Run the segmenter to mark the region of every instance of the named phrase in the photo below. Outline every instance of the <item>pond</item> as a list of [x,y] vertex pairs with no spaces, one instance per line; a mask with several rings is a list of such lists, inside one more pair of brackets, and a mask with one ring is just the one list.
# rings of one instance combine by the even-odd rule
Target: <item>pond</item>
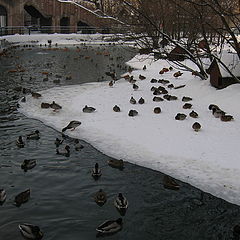
[[[56,154],[55,139],[63,137],[60,133],[36,120],[27,118],[17,111],[17,102],[24,94],[22,88],[37,91],[54,87],[98,81],[107,81],[111,79],[104,72],[116,71],[118,77],[127,70],[124,63],[136,54],[135,50],[121,46],[109,45],[90,46],[80,45],[73,47],[49,48],[28,46],[12,49],[7,55],[0,58],[0,169],[0,189],[5,188],[7,195],[7,199],[0,207],[0,239],[9,240],[23,239],[18,229],[18,223],[31,223],[39,226],[44,234],[43,239],[54,240],[87,240],[96,239],[96,227],[106,220],[111,219],[123,218],[123,227],[121,231],[113,235],[107,237],[108,239],[141,240],[150,240],[163,239],[167,240],[204,239],[234,239],[232,230],[233,226],[239,223],[240,207],[227,202],[177,180],[181,188],[177,191],[165,189],[162,182],[164,174],[125,162],[125,168],[121,170],[108,166],[107,162],[110,158],[92,147],[89,143],[81,141],[84,148],[79,151],[72,151],[70,158]],[[130,203],[125,216],[121,216],[114,206],[113,201],[121,191]],[[27,140],[24,148],[17,148],[16,143],[17,136],[24,136],[36,130],[40,130],[40,140]],[[15,196],[30,188],[30,200],[18,207],[14,203]],[[101,188],[107,195],[107,202],[102,206],[97,205],[94,200],[94,195]],[[25,172],[21,168],[21,164],[26,159],[34,159],[38,163],[34,168]],[[97,181],[91,175],[91,171],[97,161],[103,173]],[[74,139],[65,136],[64,143],[74,149]]]

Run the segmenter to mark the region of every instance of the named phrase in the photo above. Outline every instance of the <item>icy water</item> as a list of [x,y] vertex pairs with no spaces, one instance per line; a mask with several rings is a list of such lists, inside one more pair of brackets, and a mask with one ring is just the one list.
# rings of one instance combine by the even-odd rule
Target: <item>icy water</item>
[[[44,125],[39,121],[27,118],[16,110],[17,101],[24,95],[19,87],[29,88],[36,91],[61,85],[76,84],[94,81],[111,80],[104,73],[115,69],[118,75],[126,71],[123,63],[130,59],[136,53],[130,49],[112,46],[87,47],[83,46],[48,50],[44,48],[35,48],[29,49],[29,47],[14,49],[5,57],[0,57],[0,189],[4,188],[8,194],[5,202],[0,208],[0,240],[18,240],[23,239],[18,229],[18,223],[31,223],[39,226],[44,234],[43,240],[89,240],[96,239],[96,227],[107,219],[117,219],[121,216],[112,203],[119,192],[123,193],[129,201],[129,207],[123,219],[123,227],[120,232],[105,238],[116,240],[172,240],[239,239],[233,237],[232,227],[240,222],[240,207],[222,200],[182,182],[178,181],[181,190],[176,191],[165,189],[162,184],[163,174],[155,171],[127,163],[122,171],[108,166],[107,162],[110,158],[95,149],[89,144],[85,142],[81,142],[84,147],[80,152],[74,150],[74,139],[66,138],[63,143],[70,145],[72,150],[69,158],[57,155],[54,143],[56,137],[61,138],[60,133]],[[18,136],[25,136],[36,129],[40,131],[40,140],[28,140],[24,148],[18,148],[15,143]],[[31,192],[31,199],[19,207],[14,206],[15,195],[29,188]],[[94,202],[93,196],[101,187],[107,194],[107,202],[101,207]],[[26,172],[22,170],[20,166],[24,159],[36,159],[37,163],[36,167]],[[91,170],[97,161],[103,173],[100,179],[96,181],[91,177]],[[18,72],[8,72],[18,68]],[[48,82],[45,73],[49,73]]]

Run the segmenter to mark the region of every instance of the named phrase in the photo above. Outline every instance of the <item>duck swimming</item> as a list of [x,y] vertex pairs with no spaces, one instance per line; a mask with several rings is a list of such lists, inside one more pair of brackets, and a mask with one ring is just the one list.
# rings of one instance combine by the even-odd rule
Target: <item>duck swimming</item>
[[19,224],[19,228],[21,233],[23,237],[27,239],[38,240],[42,239],[43,235],[43,233],[41,232],[39,227],[37,226],[35,226],[31,224],[23,223],[25,224]]
[[77,139],[76,138],[74,142],[75,146],[75,150],[78,151],[79,151],[85,147],[79,143],[81,142]]
[[70,122],[67,126],[62,129],[62,132],[64,132],[68,129],[75,130],[75,128],[81,125],[81,122],[79,121],[74,120]]
[[184,120],[186,117],[186,115],[182,113],[178,113],[175,117],[175,120]]
[[58,110],[63,109],[61,108],[63,107],[58,104],[54,102],[56,101],[53,101],[50,105],[51,108],[55,110],[52,110],[56,112]]
[[16,144],[19,148],[23,148],[25,144],[23,141],[22,136],[19,136],[17,140],[16,139]]
[[21,165],[21,169],[23,169],[26,173],[27,171],[28,170],[29,170],[35,167],[36,165],[36,160],[30,159],[25,159]]
[[118,112],[120,112],[120,107],[116,105],[113,107],[113,111]]
[[27,189],[27,190],[18,194],[15,198],[15,202],[17,207],[21,206],[21,204],[26,203],[30,198],[30,189]]
[[93,107],[88,107],[86,104],[85,107],[81,110],[86,113],[91,113],[95,111],[96,109]]
[[40,134],[39,130],[37,130],[29,134],[27,134],[26,138],[29,140],[36,140],[40,139],[39,132]]
[[0,189],[0,205],[1,205],[5,202],[6,198],[6,191],[4,189]]
[[103,206],[107,200],[107,197],[105,191],[104,193],[102,189],[100,189],[96,194],[95,192],[94,198],[95,202],[100,206]]
[[101,235],[108,234],[113,234],[121,230],[122,228],[122,223],[123,225],[122,218],[118,218],[117,220],[108,220],[101,224],[96,228],[96,232],[97,230]]
[[99,167],[98,163],[96,163],[94,168],[92,170],[92,177],[97,180],[100,176],[101,178],[102,173],[100,168]]
[[56,150],[56,154],[61,155],[67,157],[71,156],[70,155],[70,147],[67,145],[66,145],[63,151],[59,151],[58,147]]
[[123,217],[125,215],[126,211],[126,210],[128,207],[128,202],[126,198],[127,197],[124,197],[122,193],[121,194],[120,192],[114,201],[114,205]]
[[119,160],[115,159],[111,159],[109,160],[108,161],[108,165],[114,168],[117,168],[121,170],[124,168],[124,163],[122,159]]
[[36,92],[31,92],[32,97],[37,99],[41,97],[42,95]]
[[180,187],[174,179],[169,176],[165,175],[163,179],[163,183],[164,187],[165,188],[173,190],[179,190]]
[[138,102],[140,104],[144,104],[145,102],[145,100],[141,97]]
[[136,104],[136,100],[132,97],[131,96],[130,103],[132,104]]
[[56,138],[55,142],[54,142],[57,148],[62,144],[64,140],[63,139],[61,140],[57,138]]
[[193,111],[189,113],[189,116],[193,118],[198,118],[198,113],[194,111]]
[[131,117],[137,116],[138,114],[139,113],[135,110],[129,110],[128,116],[129,115]]
[[195,122],[192,126],[193,130],[197,132],[201,129],[201,124],[197,122]]
[[154,109],[154,113],[158,114],[161,113],[161,108],[159,107],[155,107]]

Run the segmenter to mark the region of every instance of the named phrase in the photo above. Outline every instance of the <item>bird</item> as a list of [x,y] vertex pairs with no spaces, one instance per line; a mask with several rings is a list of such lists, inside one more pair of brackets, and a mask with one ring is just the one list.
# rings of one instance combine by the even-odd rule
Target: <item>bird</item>
[[189,116],[193,118],[198,118],[198,113],[192,110],[193,111],[189,113]]
[[147,68],[145,64],[143,67],[143,70],[146,70]]
[[158,80],[153,78],[153,80],[152,78],[150,82],[153,83],[157,83],[158,81]]
[[23,169],[26,173],[26,171],[31,169],[35,167],[36,165],[36,160],[32,159],[25,159],[21,165],[21,169]]
[[169,84],[167,87],[171,89],[175,87],[174,86],[173,84]]
[[124,163],[122,159],[119,160],[115,159],[111,159],[109,160],[108,161],[108,165],[114,168],[117,168],[121,170],[124,168]]
[[25,203],[29,200],[30,196],[30,189],[29,189],[25,190],[25,191],[18,194],[15,198],[15,202],[17,207],[21,206],[21,204]]
[[1,205],[5,202],[6,198],[6,191],[4,189],[0,189],[0,205]]
[[41,97],[42,95],[36,92],[31,92],[32,97],[37,99]]
[[21,102],[26,102],[26,97],[24,96],[21,100]]
[[133,85],[133,89],[136,90],[140,89],[139,88],[139,86],[134,83]]
[[63,151],[59,151],[58,147],[56,150],[56,154],[61,155],[67,157],[71,156],[70,155],[70,147],[67,145],[66,145]]
[[38,240],[42,239],[43,235],[43,233],[41,232],[39,227],[31,224],[25,223],[21,224],[18,225],[20,226],[18,226],[23,237],[27,239]]
[[159,107],[155,107],[154,109],[154,113],[158,114],[161,113],[161,108]]
[[102,173],[100,168],[99,167],[98,163],[97,162],[92,170],[92,177],[97,180],[100,176],[101,178]]
[[54,142],[57,148],[62,144],[64,140],[63,139],[61,140],[57,138],[56,138],[55,142]]
[[213,114],[215,118],[220,118],[225,115],[225,112],[220,109],[214,108],[212,108],[212,114]]
[[180,186],[172,177],[165,175],[164,174],[163,180],[163,184],[164,188],[174,190],[179,190]]
[[86,104],[85,107],[81,110],[86,113],[91,113],[95,111],[96,109],[93,107],[88,107]]
[[201,124],[197,122],[194,122],[192,126],[193,130],[197,132],[201,129]]
[[16,139],[16,144],[19,148],[23,148],[25,144],[23,141],[22,136],[19,136],[17,140]]
[[223,115],[219,118],[222,119],[220,120],[225,122],[232,121],[234,119],[233,116],[229,115]]
[[221,109],[216,105],[214,104],[210,104],[208,107],[209,110],[213,110],[213,108],[217,109]]
[[121,230],[122,229],[123,221],[122,223],[122,218],[118,218],[117,220],[108,220],[101,224],[96,228],[96,232],[97,230],[101,235],[108,234],[113,234]]
[[182,75],[183,73],[179,71],[177,73],[176,71],[173,75],[174,77],[178,77]]
[[39,133],[40,134],[39,130],[35,130],[35,131],[29,134],[27,134],[26,138],[29,140],[36,140],[40,139]]
[[140,104],[144,104],[145,102],[145,100],[141,97],[138,102]]
[[95,193],[94,198],[95,202],[100,206],[103,206],[107,200],[107,197],[105,192],[101,189],[99,191]]
[[183,105],[183,109],[190,109],[192,106],[192,104],[188,103],[186,103]]
[[78,151],[79,151],[85,147],[79,143],[81,142],[77,139],[76,138],[74,142],[75,146],[75,150]]
[[182,113],[178,113],[175,117],[175,120],[184,120],[186,117],[186,115]]
[[129,110],[128,116],[129,115],[131,117],[137,116],[138,114],[139,113],[135,110]]
[[41,104],[41,108],[46,109],[51,107],[51,104],[43,102]]
[[113,107],[113,111],[118,112],[120,112],[120,107],[116,105]]
[[132,97],[131,96],[130,103],[132,104],[136,104],[136,100]]
[[67,126],[62,129],[62,132],[64,132],[69,129],[74,130],[75,130],[75,128],[81,125],[81,122],[76,120],[74,120],[70,122]]
[[52,111],[58,111],[56,110],[63,109],[61,108],[63,107],[58,104],[54,102],[56,101],[53,101],[50,105],[51,108],[55,110]]
[[192,98],[190,97],[183,96],[182,99],[183,102],[187,102],[192,100]]
[[114,83],[114,82],[115,81],[111,80],[108,85],[110,86],[108,87],[113,87]]
[[140,74],[139,77],[140,80],[145,80],[146,78],[146,77]]
[[125,196],[124,197],[122,193],[119,193],[117,197],[114,200],[114,205],[120,213],[123,217],[124,216],[128,207],[128,201]]
[[164,101],[164,99],[160,97],[154,96],[153,99],[153,101],[157,102]]

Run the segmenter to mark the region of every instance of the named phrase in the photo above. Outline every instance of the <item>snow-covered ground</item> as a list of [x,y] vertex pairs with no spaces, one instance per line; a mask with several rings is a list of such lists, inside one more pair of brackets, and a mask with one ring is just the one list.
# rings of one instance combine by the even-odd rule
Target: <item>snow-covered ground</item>
[[[187,182],[203,190],[233,203],[240,204],[240,150],[239,146],[240,132],[240,113],[238,108],[240,100],[240,85],[236,84],[222,90],[217,90],[210,85],[208,80],[203,81],[187,72],[177,78],[173,77],[173,73],[177,71],[176,68],[160,76],[159,71],[164,67],[169,67],[169,63],[164,60],[153,61],[152,56],[137,56],[127,64],[137,69],[131,73],[137,81],[139,89],[135,91],[130,83],[123,79],[116,82],[113,87],[109,87],[108,82],[102,82],[92,83],[75,86],[58,87],[40,92],[43,96],[37,100],[28,95],[26,103],[21,103],[20,111],[29,117],[41,120],[46,124],[60,131],[72,120],[79,120],[82,124],[73,131],[66,130],[66,134],[72,137],[80,138],[90,143],[95,147],[109,156],[163,172],[183,181]],[[174,101],[153,102],[154,93],[150,90],[152,86],[165,86],[169,93],[179,98]],[[223,122],[218,118],[214,117],[207,107],[212,103],[217,104],[220,108],[233,116],[234,120],[230,122]],[[50,109],[40,109],[41,102],[52,102],[53,100],[63,107],[59,112],[54,112]],[[151,78],[169,80],[174,86],[185,85],[185,87],[177,89],[170,89],[162,83],[150,83]],[[184,104],[181,100],[183,96],[192,97],[192,109],[182,109]],[[132,96],[138,101],[142,96],[146,103],[132,105],[129,101]],[[86,105],[95,107],[96,111],[92,113],[83,113],[82,108]],[[175,120],[176,113],[185,113],[188,117],[182,121]],[[202,127],[199,132],[193,131],[192,125],[196,120]],[[139,114],[134,117],[128,117],[129,109],[136,109]],[[188,114],[194,109],[199,115],[198,119],[193,119]],[[153,109],[158,106],[163,110],[160,114],[154,114]],[[113,105],[117,105],[121,108],[121,112],[113,112]],[[139,74],[146,76],[146,80],[139,80]],[[142,70],[144,65],[148,66],[146,70]]]

